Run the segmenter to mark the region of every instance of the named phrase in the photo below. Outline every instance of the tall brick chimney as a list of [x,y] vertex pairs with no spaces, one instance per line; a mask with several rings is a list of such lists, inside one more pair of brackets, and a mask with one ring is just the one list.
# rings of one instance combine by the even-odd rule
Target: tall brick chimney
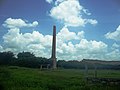
[[53,26],[53,35],[52,48],[52,54],[51,58],[52,62],[52,68],[54,69],[58,68],[56,66],[56,58],[57,60],[56,55],[56,26]]

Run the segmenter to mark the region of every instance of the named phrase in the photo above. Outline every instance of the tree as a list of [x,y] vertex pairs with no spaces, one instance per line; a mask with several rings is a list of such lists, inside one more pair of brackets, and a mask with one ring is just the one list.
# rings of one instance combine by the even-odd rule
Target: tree
[[35,58],[35,55],[33,53],[27,52],[20,52],[22,53],[18,53],[17,57],[19,58],[17,59],[26,59]]
[[0,65],[7,65],[11,63],[13,59],[15,59],[13,52],[9,51],[7,52],[0,52]]
[[47,66],[49,63],[51,66],[52,61],[49,59],[41,57],[36,57],[33,53],[27,52],[20,52],[22,53],[18,53],[17,58],[18,56],[18,60],[16,61],[16,65],[26,67],[37,68],[41,66],[39,65]]

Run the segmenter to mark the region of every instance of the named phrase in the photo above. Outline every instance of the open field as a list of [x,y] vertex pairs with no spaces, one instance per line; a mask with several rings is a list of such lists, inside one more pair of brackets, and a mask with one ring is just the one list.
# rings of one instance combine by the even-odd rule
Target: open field
[[[0,66],[0,90],[120,90],[120,85],[109,85],[103,84],[105,85],[98,83],[99,84],[86,83],[85,79],[84,78],[84,70],[77,70],[67,69],[49,70],[42,70],[42,71],[38,69],[25,68],[21,67],[13,66]],[[98,77],[103,77],[116,78],[120,78],[120,71],[114,70],[99,70],[98,73]],[[89,76],[93,77],[92,76],[94,75],[94,71],[92,70],[89,71]]]

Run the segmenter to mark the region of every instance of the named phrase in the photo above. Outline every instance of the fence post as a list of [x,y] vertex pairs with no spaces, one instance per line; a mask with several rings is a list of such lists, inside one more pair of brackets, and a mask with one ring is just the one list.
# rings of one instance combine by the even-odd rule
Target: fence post
[[88,66],[86,62],[85,65],[85,77],[88,77]]
[[97,66],[94,64],[95,69],[94,76],[96,79],[97,77]]

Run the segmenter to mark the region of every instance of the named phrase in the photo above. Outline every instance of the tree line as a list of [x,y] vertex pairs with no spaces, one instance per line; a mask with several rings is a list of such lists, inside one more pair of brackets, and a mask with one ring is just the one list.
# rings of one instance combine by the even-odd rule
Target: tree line
[[[41,65],[46,66],[49,64],[51,68],[52,66],[52,61],[53,60],[42,57],[36,57],[33,53],[27,52],[21,52],[19,53],[15,56],[13,52],[9,51],[7,52],[0,52],[0,65],[11,65],[25,67],[36,68],[40,68]],[[70,69],[74,68],[75,69],[79,69],[84,68],[84,65],[78,61],[73,60],[73,61],[58,60],[57,63],[57,67],[62,68]]]
[[[47,58],[41,57],[36,57],[33,53],[27,52],[21,52],[16,55],[14,55],[14,53],[10,51],[6,52],[0,52],[0,65],[5,65],[18,66],[23,67],[36,68],[40,68],[41,65],[45,67],[46,68],[49,63],[49,68],[53,67],[52,66],[52,60]],[[57,62],[57,66],[58,68],[73,69],[84,69],[85,67],[85,63],[81,61],[73,60],[69,61],[63,60],[58,60]],[[112,65],[98,64],[96,64],[98,69],[120,69],[120,65],[116,66]],[[88,63],[89,70],[90,69],[94,69],[94,66]]]
[[40,57],[36,57],[33,53],[27,52],[21,52],[16,55],[18,56],[15,56],[13,52],[7,51],[9,52],[0,52],[0,65],[11,65],[16,66],[27,67],[34,68],[38,68],[41,66],[39,65],[52,64],[51,60],[46,58]]

